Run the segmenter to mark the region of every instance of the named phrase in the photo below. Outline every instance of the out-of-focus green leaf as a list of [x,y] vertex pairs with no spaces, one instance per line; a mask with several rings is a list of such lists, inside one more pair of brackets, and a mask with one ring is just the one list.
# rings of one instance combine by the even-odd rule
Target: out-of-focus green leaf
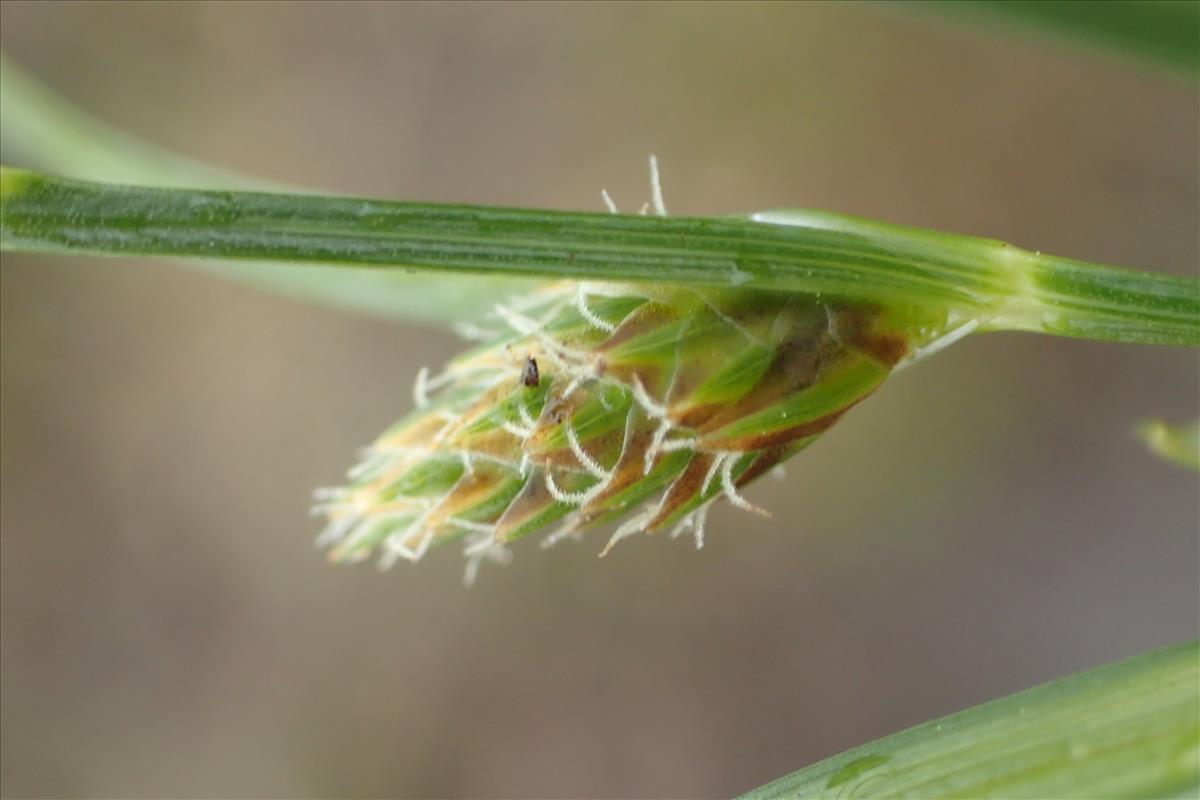
[[956,11],[974,17],[980,22],[1011,22],[1013,26],[1075,40],[1123,53],[1146,62],[1167,66],[1193,79],[1200,78],[1200,4],[1194,0],[953,0],[949,2],[921,3],[931,9]]
[[[6,57],[0,56],[0,137],[7,157],[90,180],[141,184],[159,187],[194,187],[302,191],[214,168],[152,145],[106,125],[60,97]],[[527,292],[533,281],[505,276],[407,275],[395,271],[349,270],[317,266],[303,270],[265,260],[235,264],[212,260],[186,262],[200,269],[304,300],[391,318],[443,324],[480,318],[497,301],[509,295]]]
[[1171,425],[1159,420],[1145,422],[1139,429],[1139,434],[1150,449],[1160,456],[1183,466],[1200,471],[1200,421],[1187,424]]

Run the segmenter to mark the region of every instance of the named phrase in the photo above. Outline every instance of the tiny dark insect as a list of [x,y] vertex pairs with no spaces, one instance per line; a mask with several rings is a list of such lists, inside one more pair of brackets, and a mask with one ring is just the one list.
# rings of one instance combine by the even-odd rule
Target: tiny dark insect
[[522,384],[528,387],[535,387],[539,385],[539,374],[537,362],[532,356],[527,356],[521,371],[520,379]]

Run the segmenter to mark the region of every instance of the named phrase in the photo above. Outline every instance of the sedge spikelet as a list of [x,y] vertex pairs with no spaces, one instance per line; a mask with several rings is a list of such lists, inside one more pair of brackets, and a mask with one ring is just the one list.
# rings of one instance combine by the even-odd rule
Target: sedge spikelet
[[555,525],[547,543],[604,523],[619,523],[607,546],[638,532],[691,530],[701,546],[708,507],[722,498],[743,509],[759,511],[740,494],[743,486],[808,445],[881,384],[894,367],[956,326],[952,314],[914,324],[916,314],[786,292],[558,283],[496,310],[496,323],[506,331],[456,359],[434,378],[422,370],[414,392],[417,408],[368,448],[346,487],[319,491],[316,511],[329,517],[320,541],[336,561],[357,561],[378,552],[384,566],[401,559],[418,560],[434,545],[462,539],[471,580],[481,559],[507,560],[509,542]]

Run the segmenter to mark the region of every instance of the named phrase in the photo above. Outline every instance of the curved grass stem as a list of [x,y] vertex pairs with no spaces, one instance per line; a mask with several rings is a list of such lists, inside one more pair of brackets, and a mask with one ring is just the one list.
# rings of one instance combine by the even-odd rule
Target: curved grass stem
[[0,173],[0,246],[6,250],[306,263],[405,271],[726,287],[790,292],[898,307],[954,309],[992,329],[1015,329],[1125,342],[1200,345],[1200,282],[1036,255],[996,241],[902,227],[820,212],[768,212],[745,217],[700,218],[658,217],[418,203],[304,195],[121,186],[78,181],[4,167]]

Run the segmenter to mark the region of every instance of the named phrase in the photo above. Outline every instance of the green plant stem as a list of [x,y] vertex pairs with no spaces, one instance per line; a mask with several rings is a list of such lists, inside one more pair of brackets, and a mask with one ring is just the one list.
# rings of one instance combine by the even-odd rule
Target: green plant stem
[[1123,53],[1149,63],[1169,67],[1193,80],[1200,76],[1200,4],[1192,0],[957,0],[953,2],[924,2],[919,4],[933,10],[977,17],[981,23],[1009,22],[1032,33],[1045,33]]
[[820,212],[767,212],[748,218],[668,218],[398,202],[353,198],[120,186],[74,181],[6,167],[0,174],[0,244],[5,250],[275,261],[434,272],[717,286],[799,292],[880,304],[955,309],[981,321],[988,329],[1017,329],[1116,341],[1186,345],[1200,344],[1200,282],[1041,256],[995,241],[901,227]]
[[[1024,330],[1088,339],[1111,340],[1133,343],[1164,343],[1159,334],[1168,330],[1196,330],[1200,323],[1200,284],[1186,279],[1165,279],[1161,275],[1099,266],[1089,263],[1042,254],[1022,253],[1023,269],[1031,284],[1024,292],[1024,302],[1014,302],[989,324],[995,329]],[[1177,343],[1196,344],[1194,339],[1181,338]]]
[[1192,641],[1072,676],[921,725],[840,754],[750,792],[745,798],[869,797],[973,798],[994,797],[1187,797],[1200,789],[1200,646]]

